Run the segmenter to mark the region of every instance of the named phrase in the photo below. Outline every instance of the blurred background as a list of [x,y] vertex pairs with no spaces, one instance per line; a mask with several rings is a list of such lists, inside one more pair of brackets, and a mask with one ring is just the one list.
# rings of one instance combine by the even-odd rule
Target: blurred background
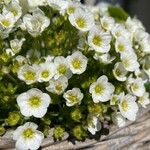
[[146,28],[146,29],[150,34],[150,0],[80,0],[84,3],[89,4],[95,4],[95,5],[102,1],[107,2],[114,4],[118,4],[122,6],[133,18],[133,16],[137,16],[137,18],[141,20]]

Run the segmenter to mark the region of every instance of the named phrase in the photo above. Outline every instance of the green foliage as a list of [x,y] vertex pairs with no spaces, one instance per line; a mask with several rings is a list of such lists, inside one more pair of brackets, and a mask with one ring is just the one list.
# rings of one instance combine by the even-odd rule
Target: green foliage
[[121,7],[113,6],[109,6],[108,9],[109,15],[119,21],[126,21],[129,16]]

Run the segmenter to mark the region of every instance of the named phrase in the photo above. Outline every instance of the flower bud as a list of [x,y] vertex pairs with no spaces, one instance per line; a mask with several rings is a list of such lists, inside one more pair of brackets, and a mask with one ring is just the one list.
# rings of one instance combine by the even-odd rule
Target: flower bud
[[82,117],[82,115],[81,110],[77,108],[78,109],[74,109],[71,113],[71,117],[74,121],[79,122]]
[[55,127],[53,134],[53,135],[55,139],[62,139],[64,136],[65,129],[60,126],[56,126],[58,127]]
[[73,134],[78,140],[82,140],[86,135],[85,131],[82,126],[78,125],[77,127],[76,125],[73,129]]
[[0,59],[5,63],[6,63],[10,60],[11,56],[11,55],[7,53],[3,53],[0,55]]
[[9,126],[14,126],[18,124],[21,120],[21,114],[19,112],[13,111],[15,112],[10,112],[8,117],[5,121],[5,124]]
[[14,84],[9,83],[7,87],[8,93],[13,94],[16,92],[17,88],[17,86],[12,85]]
[[97,116],[103,112],[103,105],[99,103],[95,104],[93,103],[92,105],[91,102],[88,106],[88,109],[91,114],[95,116]]

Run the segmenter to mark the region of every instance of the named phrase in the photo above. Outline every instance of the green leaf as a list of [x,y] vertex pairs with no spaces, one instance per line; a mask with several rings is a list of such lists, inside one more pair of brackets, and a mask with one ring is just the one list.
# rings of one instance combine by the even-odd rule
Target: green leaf
[[120,7],[116,6],[109,6],[108,9],[109,15],[119,21],[126,21],[129,15]]
[[150,90],[150,83],[149,83],[145,85],[147,91],[149,92]]

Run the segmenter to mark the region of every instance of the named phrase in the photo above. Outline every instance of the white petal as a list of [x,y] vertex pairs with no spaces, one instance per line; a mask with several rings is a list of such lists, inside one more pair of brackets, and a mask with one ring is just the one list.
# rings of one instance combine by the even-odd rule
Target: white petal
[[20,107],[24,107],[24,105],[25,105],[28,98],[29,97],[27,93],[22,93],[24,94],[20,94],[17,98],[17,103],[19,106]]
[[36,134],[35,137],[31,139],[28,140],[28,142],[26,142],[28,149],[32,150],[36,150],[40,147],[42,140],[41,142],[41,138],[40,140]]
[[108,82],[108,80],[107,76],[104,75],[100,77],[96,80],[99,82]]
[[27,117],[33,116],[32,115],[32,113],[30,107],[26,106],[22,107],[21,106],[20,112],[21,110],[21,114]]
[[96,131],[91,125],[89,128],[88,126],[88,131],[93,135],[97,134],[96,133]]
[[32,111],[32,115],[37,118],[41,118],[46,114],[47,110],[47,108],[43,107],[39,107],[41,108],[33,109]]
[[14,131],[13,136],[13,140],[18,140],[21,135],[23,130],[23,126],[20,126]]
[[38,125],[32,122],[28,122],[24,124],[24,127],[27,128],[31,128],[35,130],[38,128]]
[[42,106],[44,107],[48,107],[51,101],[51,99],[49,95],[45,93],[44,92],[41,96],[42,102]]
[[16,150],[28,150],[29,147],[28,146],[25,141],[21,136],[17,141],[16,144]]

